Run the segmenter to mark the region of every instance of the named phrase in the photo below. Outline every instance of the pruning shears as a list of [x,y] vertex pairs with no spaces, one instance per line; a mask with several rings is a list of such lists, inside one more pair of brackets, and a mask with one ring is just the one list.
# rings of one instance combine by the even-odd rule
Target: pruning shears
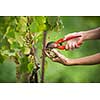
[[48,42],[46,46],[47,50],[49,47],[50,49],[57,48],[61,50],[64,50],[65,49],[65,45],[62,45],[62,43],[75,38],[81,37],[81,35],[77,35],[79,36],[71,36],[65,39],[66,38],[62,38],[58,40],[55,42]]

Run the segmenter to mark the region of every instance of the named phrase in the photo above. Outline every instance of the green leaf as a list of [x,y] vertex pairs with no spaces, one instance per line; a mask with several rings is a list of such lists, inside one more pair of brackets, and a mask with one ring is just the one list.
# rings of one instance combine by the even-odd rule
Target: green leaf
[[28,57],[26,56],[24,56],[20,58],[20,64],[21,62],[20,69],[21,73],[24,73],[28,71],[28,70],[27,66],[29,62],[28,61]]
[[49,25],[54,26],[56,24],[57,18],[56,16],[48,16],[47,18],[48,24],[51,24]]
[[11,48],[10,47],[10,45],[7,39],[8,38],[3,38],[5,39],[2,39],[0,43],[0,48],[3,50]]
[[30,53],[30,48],[26,47],[24,49],[24,54],[26,55]]
[[38,32],[39,30],[39,24],[36,22],[32,22],[32,24],[30,26],[30,31],[33,32]]
[[0,63],[3,63],[4,59],[4,58],[0,53]]
[[36,48],[41,49],[42,49],[42,45],[43,37],[43,32],[39,32],[41,33],[37,33],[34,39]]
[[15,38],[15,33],[14,35],[15,30],[9,26],[7,27],[6,36],[9,38]]
[[15,37],[16,41],[20,44],[21,48],[23,46],[25,42],[24,37],[20,32],[15,32]]
[[8,50],[4,50],[3,52],[2,50],[2,55],[14,56],[15,56],[15,52],[12,52]]
[[27,17],[19,16],[21,17],[16,17],[16,23],[17,21],[16,27],[16,31],[22,33],[20,34],[25,34],[27,27]]
[[11,45],[11,48],[14,49],[18,48],[19,50],[20,46],[19,43],[15,41],[15,43],[14,41]]
[[29,72],[31,72],[34,67],[32,62],[30,62],[27,66]]
[[35,22],[36,20],[39,24],[43,24],[46,23],[46,17],[42,16],[36,16],[35,18]]
[[40,32],[46,30],[46,25],[45,24],[41,24],[40,26],[39,24],[39,30]]

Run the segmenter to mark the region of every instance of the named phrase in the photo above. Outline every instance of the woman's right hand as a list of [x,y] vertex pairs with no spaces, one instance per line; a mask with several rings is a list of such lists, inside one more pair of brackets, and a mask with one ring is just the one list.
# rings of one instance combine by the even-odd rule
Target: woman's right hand
[[67,50],[72,50],[76,48],[79,48],[81,44],[82,44],[84,39],[83,32],[73,32],[75,33],[71,33],[65,36],[64,39],[68,38],[72,36],[72,37],[75,36],[81,36],[76,38],[75,38],[67,41],[65,48]]

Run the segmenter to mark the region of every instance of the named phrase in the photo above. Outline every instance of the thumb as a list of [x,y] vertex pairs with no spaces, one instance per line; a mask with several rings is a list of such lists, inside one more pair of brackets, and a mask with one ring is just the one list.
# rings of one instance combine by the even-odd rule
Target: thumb
[[79,40],[77,44],[80,45],[83,43],[83,39],[81,38],[79,38]]
[[68,40],[72,39],[77,38],[82,35],[78,34],[78,32],[73,32],[75,33],[71,33],[65,36],[64,39],[64,40]]

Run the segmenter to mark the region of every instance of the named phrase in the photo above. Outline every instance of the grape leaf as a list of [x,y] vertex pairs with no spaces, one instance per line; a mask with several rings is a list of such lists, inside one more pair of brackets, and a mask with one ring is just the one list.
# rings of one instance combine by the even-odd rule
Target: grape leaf
[[29,72],[31,72],[34,67],[32,62],[31,62],[27,65],[28,71]]

